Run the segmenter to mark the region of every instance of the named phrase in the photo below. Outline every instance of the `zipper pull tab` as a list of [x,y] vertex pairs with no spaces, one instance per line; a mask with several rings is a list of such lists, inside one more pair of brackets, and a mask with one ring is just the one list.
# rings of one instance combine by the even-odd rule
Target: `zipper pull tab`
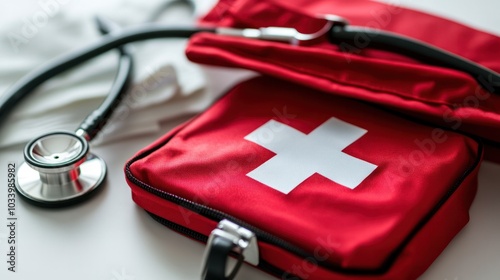
[[[257,266],[259,262],[259,253],[256,236],[253,232],[234,223],[225,219],[218,223],[217,228],[212,231],[209,237],[203,260],[202,280],[218,280],[225,279],[230,280],[234,278],[238,271],[243,261],[245,261],[253,265]],[[227,268],[227,259],[230,254],[236,257],[237,262],[228,275],[226,274]]]

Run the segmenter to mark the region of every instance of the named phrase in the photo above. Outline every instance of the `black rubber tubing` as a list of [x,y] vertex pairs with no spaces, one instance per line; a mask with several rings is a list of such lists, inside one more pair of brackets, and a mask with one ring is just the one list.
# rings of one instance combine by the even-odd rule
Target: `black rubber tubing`
[[338,45],[342,50],[358,52],[364,48],[373,48],[396,52],[419,60],[431,64],[461,71],[471,75],[486,90],[492,93],[500,94],[500,74],[494,71],[467,59],[442,49],[433,46],[424,42],[394,33],[358,26],[343,26],[337,25],[332,28],[329,34],[329,41]]
[[[128,43],[150,39],[165,38],[188,38],[192,35],[199,32],[215,32],[215,28],[199,28],[195,27],[181,28],[164,27],[153,25],[125,30],[121,33],[116,35],[111,34],[104,36],[101,40],[82,49],[56,59],[24,76],[0,97],[0,121],[4,120],[6,116],[15,105],[41,84],[52,77],[80,64],[103,53]],[[361,27],[351,26],[334,26],[329,33],[330,42],[340,44],[350,42],[354,43],[361,38],[366,40],[367,46],[395,51],[431,63],[465,72],[473,76],[483,88],[493,93],[500,93],[500,75],[493,71],[466,59],[441,49],[434,47],[423,42],[388,32]]]
[[[88,115],[81,123],[78,128],[86,132],[87,141],[91,141],[98,133],[107,122],[127,92],[133,77],[133,58],[129,47],[125,45],[118,48],[120,54],[118,70],[110,90],[106,97],[99,107]],[[99,29],[102,34],[107,34],[120,30],[119,26],[110,21],[100,17],[96,17],[96,21]]]

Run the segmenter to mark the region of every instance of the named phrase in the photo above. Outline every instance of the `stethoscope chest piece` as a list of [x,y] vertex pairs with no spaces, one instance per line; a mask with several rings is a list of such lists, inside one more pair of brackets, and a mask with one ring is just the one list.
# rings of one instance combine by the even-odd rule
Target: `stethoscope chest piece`
[[71,132],[60,131],[47,134],[36,138],[27,144],[24,151],[25,161],[18,170],[16,187],[19,194],[32,203],[40,206],[51,207],[60,207],[70,205],[80,201],[88,197],[101,186],[106,175],[106,164],[101,158],[89,153],[89,145],[86,139]]

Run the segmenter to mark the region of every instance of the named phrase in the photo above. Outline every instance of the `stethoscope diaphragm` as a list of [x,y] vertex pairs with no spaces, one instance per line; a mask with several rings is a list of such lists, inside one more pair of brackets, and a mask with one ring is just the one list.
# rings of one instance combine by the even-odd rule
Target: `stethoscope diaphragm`
[[31,203],[48,207],[59,207],[73,204],[91,196],[102,184],[106,175],[106,164],[101,158],[89,153],[89,145],[86,139],[71,132],[59,131],[43,135],[34,139],[26,145],[24,152],[25,161],[19,168],[16,188],[19,194]]

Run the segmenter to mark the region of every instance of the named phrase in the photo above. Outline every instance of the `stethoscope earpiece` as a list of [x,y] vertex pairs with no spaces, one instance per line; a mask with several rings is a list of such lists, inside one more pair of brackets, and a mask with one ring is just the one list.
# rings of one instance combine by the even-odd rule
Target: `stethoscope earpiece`
[[106,164],[101,158],[89,153],[89,145],[86,139],[72,132],[59,131],[40,136],[29,142],[24,149],[24,155],[25,161],[18,170],[16,187],[19,194],[29,202],[43,207],[61,207],[71,205],[91,196],[102,184],[106,175]]

